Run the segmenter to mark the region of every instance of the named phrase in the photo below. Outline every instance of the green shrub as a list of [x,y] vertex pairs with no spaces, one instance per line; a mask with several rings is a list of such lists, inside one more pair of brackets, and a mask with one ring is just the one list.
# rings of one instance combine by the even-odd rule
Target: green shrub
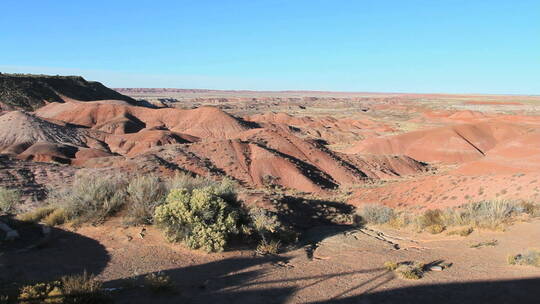
[[394,210],[389,207],[381,205],[364,205],[358,214],[362,218],[360,223],[379,224],[384,224],[389,222],[395,217]]
[[230,235],[238,233],[239,215],[240,214],[238,208],[218,195],[219,190],[212,186],[199,189],[193,189],[191,192],[187,189],[176,189],[171,191],[166,199],[166,203],[156,208],[155,213],[155,222],[165,233],[168,239],[173,242],[180,241],[184,242],[189,248],[196,249],[202,248],[208,252],[217,251],[222,251],[226,245]]
[[126,211],[125,222],[130,225],[152,224],[154,212],[156,207],[164,203],[167,192],[166,185],[159,180],[156,176],[140,176],[131,180],[128,185],[126,190],[129,202]]
[[126,201],[126,184],[120,176],[102,176],[98,175],[94,176],[84,175],[76,177],[72,187],[58,191],[53,192],[49,198],[49,201],[58,207],[63,208],[67,219],[72,220],[76,223],[90,222],[95,223],[103,222],[108,217],[114,214],[122,208]]
[[2,187],[0,187],[0,213],[9,213],[13,212],[14,207],[19,203],[20,203],[21,197],[21,193],[17,190],[13,189],[9,189]]

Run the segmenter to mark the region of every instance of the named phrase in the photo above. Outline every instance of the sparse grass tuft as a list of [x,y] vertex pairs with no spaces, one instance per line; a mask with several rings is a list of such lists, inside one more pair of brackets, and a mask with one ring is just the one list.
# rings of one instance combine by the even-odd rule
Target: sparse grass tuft
[[446,234],[451,235],[458,235],[464,237],[465,237],[471,234],[474,230],[474,228],[472,227],[467,227],[459,229],[458,229],[451,231]]
[[67,220],[67,215],[65,209],[61,208],[56,208],[55,210],[48,215],[43,219],[43,223],[50,226],[55,226],[64,224]]
[[256,249],[256,253],[260,255],[277,255],[279,252],[281,246],[281,242],[280,241],[272,240],[270,241],[262,240],[259,244]]
[[511,255],[508,258],[508,263],[512,265],[528,265],[538,267],[540,267],[540,251],[536,250],[529,250],[523,254]]
[[422,278],[424,273],[424,264],[420,263],[408,263],[406,264],[401,264],[394,270],[397,275],[403,279],[416,280],[418,280]]
[[92,304],[105,303],[106,299],[102,292],[102,283],[93,277],[85,272],[83,274],[67,276],[62,277],[60,281],[55,281],[47,283],[39,283],[22,287],[19,293],[18,299],[21,304],[53,303],[78,304]]
[[470,246],[470,248],[477,248],[488,247],[493,247],[498,245],[498,240],[494,239],[493,240],[482,242],[477,243]]
[[389,271],[393,271],[396,270],[399,266],[399,264],[395,262],[394,262],[389,261],[385,262],[383,266],[385,266],[383,267]]
[[149,274],[144,277],[144,286],[154,293],[172,292],[174,288],[171,278],[167,275],[163,273],[159,272],[157,273],[153,273]]
[[103,303],[105,298],[102,292],[102,282],[95,279],[94,275],[89,275],[86,271],[82,274],[78,275],[65,276],[61,278],[61,294],[63,294],[65,298],[65,303]]
[[45,207],[41,207],[25,213],[17,215],[17,219],[23,222],[33,223],[37,223],[48,216],[55,211],[54,207],[47,206]]
[[9,189],[2,187],[0,187],[0,213],[4,213],[7,214],[11,213],[17,204],[20,203],[21,197],[21,193],[17,190],[13,189]]
[[439,234],[443,232],[446,228],[446,227],[440,224],[436,224],[426,227],[426,231],[427,231],[432,234]]

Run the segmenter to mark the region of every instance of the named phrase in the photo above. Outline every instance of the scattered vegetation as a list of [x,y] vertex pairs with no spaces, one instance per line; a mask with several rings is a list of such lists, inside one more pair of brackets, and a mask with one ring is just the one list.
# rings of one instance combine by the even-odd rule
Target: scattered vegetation
[[13,189],[9,189],[2,187],[0,187],[0,213],[8,214],[12,212],[13,212],[14,207],[20,202],[21,198],[21,193],[17,190]]
[[450,232],[449,234],[458,234],[462,236],[466,236],[473,232],[474,228],[498,229],[502,229],[513,221],[517,216],[526,215],[533,217],[540,215],[540,205],[535,203],[527,202],[503,200],[486,200],[478,202],[470,203],[455,208],[428,210],[421,214],[416,216],[412,213],[406,212],[397,212],[385,206],[374,206],[368,205],[363,208],[359,213],[361,223],[382,224],[387,224],[395,228],[401,228],[409,226],[413,226],[420,231],[426,231],[435,234],[442,232],[453,226],[468,226],[467,228]]
[[25,304],[50,303],[83,304],[104,303],[106,299],[102,291],[102,283],[94,278],[95,277],[84,272],[83,274],[62,277],[59,281],[55,281],[47,283],[39,283],[22,287],[19,292],[18,303]]
[[155,293],[160,293],[169,292],[173,291],[173,284],[171,278],[167,275],[161,272],[156,273],[147,274],[144,278],[144,286],[148,288],[151,291]]
[[521,254],[511,255],[508,258],[508,263],[512,265],[528,265],[538,267],[540,267],[540,251],[536,250],[529,250],[526,252]]

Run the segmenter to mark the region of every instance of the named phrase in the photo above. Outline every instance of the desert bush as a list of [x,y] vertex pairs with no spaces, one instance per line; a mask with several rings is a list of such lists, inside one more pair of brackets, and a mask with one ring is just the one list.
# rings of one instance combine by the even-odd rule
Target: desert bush
[[173,286],[171,278],[167,275],[163,273],[159,272],[157,273],[153,273],[149,274],[144,277],[144,286],[148,288],[151,291],[155,293],[171,292],[173,290]]
[[65,210],[66,218],[77,223],[89,222],[96,223],[101,222],[121,209],[124,205],[126,201],[126,184],[120,176],[95,176],[84,175],[76,177],[72,187],[52,192],[48,201],[56,206]]
[[2,187],[0,187],[0,213],[9,213],[13,212],[14,207],[20,202],[21,198],[21,193],[17,190],[13,189],[9,189]]
[[468,224],[479,227],[495,229],[500,227],[509,221],[512,216],[517,213],[521,213],[518,207],[518,204],[514,202],[506,200],[499,200],[495,201],[483,201],[467,204],[462,207],[464,213],[461,215]]
[[511,255],[508,258],[508,263],[512,265],[528,265],[538,267],[540,267],[540,251],[536,250],[529,250],[523,254]]
[[358,214],[361,218],[360,223],[379,224],[384,224],[390,222],[394,218],[395,214],[393,209],[389,207],[381,205],[364,205]]
[[37,223],[48,216],[55,211],[55,207],[47,206],[43,207],[41,207],[28,212],[17,215],[17,219],[23,222],[33,223]]
[[156,208],[155,213],[155,222],[165,233],[170,242],[183,241],[189,248],[196,249],[202,248],[208,252],[217,251],[222,251],[226,245],[230,235],[238,233],[239,215],[239,209],[234,204],[223,199],[217,194],[222,194],[221,189],[210,186],[199,189],[193,189],[191,192],[187,189],[176,189],[171,191],[167,197],[166,203]]
[[131,180],[128,185],[126,191],[129,203],[128,202],[125,218],[125,223],[131,225],[152,224],[154,212],[156,207],[164,203],[167,192],[167,187],[158,177],[150,175],[152,176],[139,176]]

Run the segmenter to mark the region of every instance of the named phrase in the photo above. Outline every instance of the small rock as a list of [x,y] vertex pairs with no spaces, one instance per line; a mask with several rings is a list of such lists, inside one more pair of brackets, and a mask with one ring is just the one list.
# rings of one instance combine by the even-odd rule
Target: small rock
[[436,266],[432,266],[428,269],[431,271],[443,271],[444,268],[442,266],[434,265]]

